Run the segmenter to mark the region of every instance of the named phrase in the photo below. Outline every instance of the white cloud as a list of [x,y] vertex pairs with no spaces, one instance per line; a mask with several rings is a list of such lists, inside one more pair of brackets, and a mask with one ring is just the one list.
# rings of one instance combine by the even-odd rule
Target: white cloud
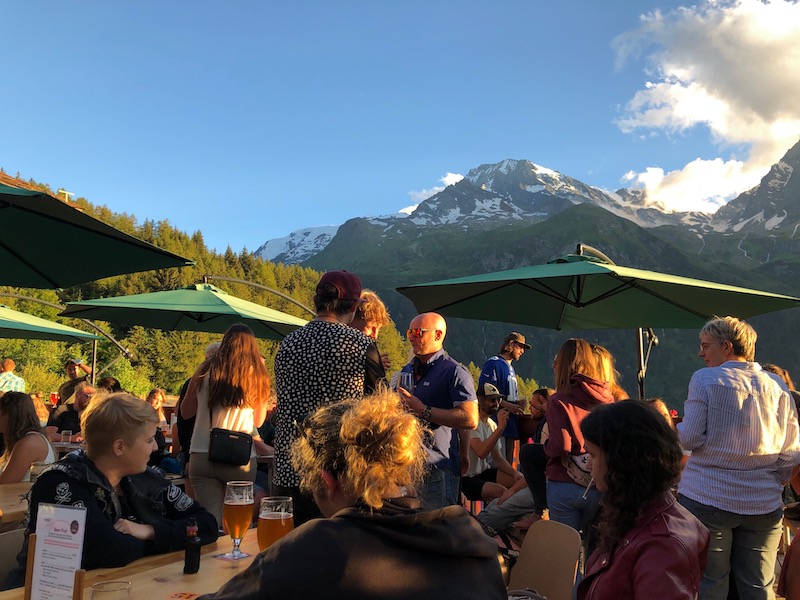
[[443,185],[417,191],[410,191],[408,194],[413,202],[415,203],[413,207],[409,207],[398,212],[404,212],[410,209],[409,213],[413,211],[419,203],[442,191],[448,186],[453,185],[463,179],[463,175],[448,172],[441,178],[439,180]]
[[651,80],[630,100],[617,124],[625,132],[645,130],[675,134],[703,125],[722,150],[736,146],[749,148],[748,155],[739,160],[732,156],[707,159],[697,158],[682,168],[667,173],[656,167],[625,175],[625,180],[646,187],[649,199],[675,210],[713,210],[735,195],[757,184],[770,167],[800,138],[800,2],[786,0],[708,0],[698,5],[665,13],[658,11],[642,16],[639,28],[614,39],[618,67],[634,58],[644,57]]
[[418,206],[418,204],[416,204],[400,209],[398,212],[402,214],[410,215]]

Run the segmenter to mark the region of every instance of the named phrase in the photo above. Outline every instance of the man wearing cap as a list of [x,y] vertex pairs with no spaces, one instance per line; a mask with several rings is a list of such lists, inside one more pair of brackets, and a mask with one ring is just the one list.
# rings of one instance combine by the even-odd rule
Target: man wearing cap
[[[82,382],[88,381],[92,371],[91,366],[84,364],[82,360],[75,358],[69,358],[65,364],[65,371],[69,380],[61,385],[58,390],[59,398],[59,405],[69,403],[74,393],[76,386]],[[78,370],[83,371],[83,375],[78,375]]]
[[69,442],[82,442],[83,438],[81,434],[81,414],[88,405],[96,390],[89,382],[81,381],[76,385],[74,393],[74,402],[60,405],[51,413],[45,429],[45,433],[51,442],[66,441],[62,439],[62,432],[71,431]]
[[299,424],[320,407],[348,398],[358,398],[373,391],[385,375],[375,341],[350,325],[360,302],[362,287],[360,279],[353,273],[345,271],[329,271],[319,280],[314,298],[316,317],[284,338],[276,355],[274,368],[277,397],[274,472],[275,494],[293,496],[295,526],[321,514],[311,498],[300,493],[299,479],[290,462],[290,448],[296,437]]
[[509,411],[509,418],[502,435],[504,440],[506,460],[513,462],[515,447],[519,438],[519,432],[517,416],[523,414],[523,409],[518,400],[517,376],[511,362],[519,360],[526,350],[531,348],[530,344],[526,343],[524,336],[517,332],[511,332],[505,338],[498,354],[488,359],[484,365],[478,383],[479,389],[487,382],[493,384],[506,397],[501,403],[501,407]]
[[[509,412],[499,406],[504,397],[494,385],[486,382],[477,391],[479,414],[478,428],[470,432],[469,447],[469,468],[466,475],[462,476],[462,491],[468,500],[488,502],[503,495],[509,486],[523,477],[501,454],[498,442],[508,419]],[[490,416],[496,417],[497,422],[490,420]]]
[[428,469],[418,492],[424,510],[431,510],[458,503],[461,468],[457,430],[474,430],[478,423],[478,409],[474,383],[468,370],[448,355],[442,347],[446,332],[445,318],[436,313],[424,313],[416,316],[411,322],[406,334],[415,356],[411,362],[403,368],[403,372],[413,374],[413,393],[401,387],[397,387],[408,409],[419,417],[432,432],[426,441],[426,457]]

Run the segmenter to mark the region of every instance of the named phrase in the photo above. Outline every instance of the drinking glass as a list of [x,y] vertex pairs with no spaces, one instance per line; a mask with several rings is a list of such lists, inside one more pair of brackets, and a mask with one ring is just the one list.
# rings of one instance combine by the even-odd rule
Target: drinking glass
[[70,439],[73,433],[71,430],[63,430],[61,433],[61,442],[64,443],[70,443]]
[[223,521],[226,529],[233,540],[233,550],[229,553],[225,554],[225,558],[236,560],[250,556],[240,551],[240,544],[252,520],[254,500],[253,482],[247,481],[228,481],[226,485],[223,513]]
[[288,533],[293,529],[293,505],[291,497],[283,496],[272,496],[261,499],[257,532],[258,541],[260,550],[263,551]]
[[391,378],[390,385],[392,389],[396,390],[401,387],[409,392],[413,394],[414,388],[414,378],[413,373],[404,372],[400,371],[393,374]]
[[57,406],[59,399],[59,394],[56,392],[51,392],[49,396],[49,398],[50,402],[53,407]]
[[132,584],[128,581],[109,581],[93,584],[91,587],[91,600],[130,600],[132,597],[131,592]]
[[414,394],[413,393],[415,387],[414,382],[414,377],[413,373],[407,372],[400,372],[399,377],[399,386],[401,387],[410,393]]
[[50,463],[44,462],[32,462],[30,469],[30,482],[33,483],[37,480],[39,475],[48,467]]

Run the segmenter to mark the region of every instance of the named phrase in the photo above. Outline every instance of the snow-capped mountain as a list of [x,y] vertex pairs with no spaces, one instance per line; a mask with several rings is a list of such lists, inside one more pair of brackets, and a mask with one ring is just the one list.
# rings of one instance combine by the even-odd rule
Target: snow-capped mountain
[[716,232],[775,232],[788,227],[793,234],[800,224],[800,148],[800,141],[790,149],[779,162],[775,164],[756,187],[741,194],[716,212],[710,224]]
[[[641,190],[623,189],[611,192],[586,184],[576,179],[526,160],[505,160],[498,163],[481,165],[469,171],[465,178],[424,201],[408,216],[400,214],[380,217],[363,217],[366,221],[387,233],[402,224],[422,227],[457,226],[465,228],[495,228],[511,222],[537,223],[548,219],[575,204],[593,204],[645,228],[674,225],[689,229],[697,235],[713,230],[719,232],[737,232],[749,228],[772,229],[788,225],[797,226],[797,200],[800,195],[800,177],[791,178],[794,172],[800,172],[800,141],[770,172],[757,187],[741,195],[722,208],[714,215],[698,212],[667,212],[663,206],[649,201]],[[337,233],[338,227],[301,229],[284,238],[269,241],[256,251],[258,256],[285,263],[299,263],[322,251]]]
[[331,226],[311,227],[292,232],[287,236],[280,238],[269,240],[255,251],[255,255],[271,261],[287,264],[295,264],[300,263],[324,249],[337,233],[339,226]]

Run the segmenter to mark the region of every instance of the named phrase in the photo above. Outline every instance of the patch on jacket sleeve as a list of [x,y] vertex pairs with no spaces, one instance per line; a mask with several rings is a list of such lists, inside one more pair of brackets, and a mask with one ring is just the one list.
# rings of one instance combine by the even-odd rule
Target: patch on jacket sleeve
[[173,484],[169,488],[167,492],[167,498],[174,506],[176,510],[183,512],[190,508],[194,503],[193,499],[186,494],[177,486]]
[[56,485],[55,496],[55,502],[59,504],[67,504],[71,501],[72,493],[68,482],[63,482]]

